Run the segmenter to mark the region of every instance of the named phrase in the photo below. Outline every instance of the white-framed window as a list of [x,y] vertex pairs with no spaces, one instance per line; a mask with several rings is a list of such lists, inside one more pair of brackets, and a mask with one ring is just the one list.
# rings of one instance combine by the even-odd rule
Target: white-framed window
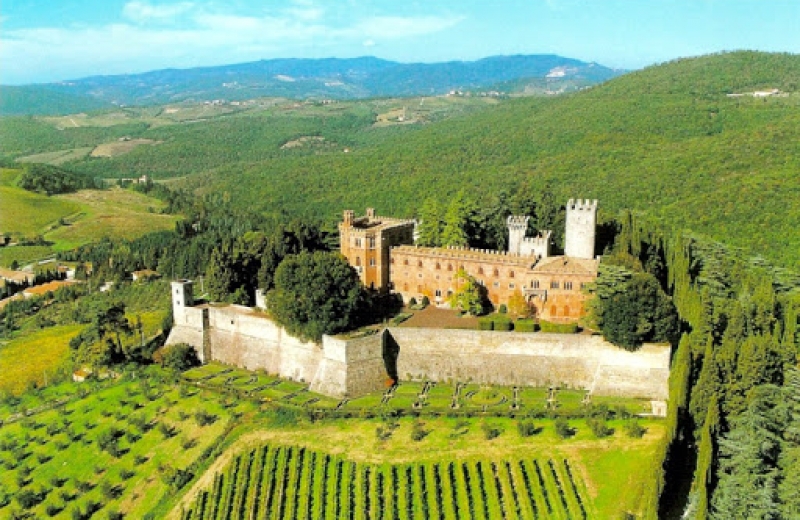
[[568,290],[572,290],[573,286],[573,284],[571,281],[568,281],[564,282],[564,289]]
[[551,289],[559,289],[559,282],[557,281],[551,281],[550,286]]

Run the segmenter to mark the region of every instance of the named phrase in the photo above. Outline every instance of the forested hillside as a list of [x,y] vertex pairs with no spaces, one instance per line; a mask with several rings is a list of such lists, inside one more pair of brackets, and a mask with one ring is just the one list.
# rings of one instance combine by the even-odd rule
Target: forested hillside
[[[308,213],[325,214],[332,220],[342,208],[376,206],[380,212],[408,216],[418,211],[421,194],[436,193],[446,198],[462,188],[479,197],[501,190],[536,189],[549,181],[560,198],[581,197],[600,198],[603,210],[614,212],[621,208],[645,209],[674,227],[689,228],[794,267],[800,259],[800,237],[795,224],[800,218],[800,206],[790,203],[800,195],[800,93],[800,57],[743,52],[676,61],[622,77],[596,88],[566,98],[514,100],[492,109],[402,133],[349,153],[296,156],[265,162],[243,162],[220,167],[185,181],[184,186],[229,193],[233,200],[266,210],[277,208],[295,214]],[[767,98],[727,97],[728,93],[747,93],[766,88],[779,88],[784,94]]]
[[[0,126],[3,154],[14,157],[86,147],[126,137],[149,139],[156,143],[110,158],[87,157],[69,162],[70,169],[104,177],[150,175],[155,178],[184,177],[179,184],[185,188],[224,195],[240,206],[293,216],[315,215],[334,223],[343,208],[376,207],[381,214],[417,215],[421,200],[433,192],[447,201],[461,189],[475,198],[551,186],[558,201],[574,197],[601,199],[601,211],[611,214],[622,208],[646,211],[674,228],[688,228],[794,268],[800,260],[800,234],[796,230],[800,206],[790,203],[800,196],[800,56],[737,51],[676,61],[631,73],[579,93],[553,98],[527,98],[495,102],[449,98],[377,100],[321,105],[288,103],[248,107],[218,107],[218,114],[182,106],[170,106],[146,116],[129,109],[89,120],[4,118]],[[777,96],[753,97],[753,91],[779,89]]]

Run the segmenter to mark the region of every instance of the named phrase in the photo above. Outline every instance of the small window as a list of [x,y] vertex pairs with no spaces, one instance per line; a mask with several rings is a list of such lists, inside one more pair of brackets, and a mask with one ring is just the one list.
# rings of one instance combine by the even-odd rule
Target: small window
[[360,257],[356,257],[356,262],[355,262],[357,267],[360,266],[361,266],[361,261]]
[[409,263],[408,259],[405,259],[403,265],[408,266],[409,264]]
[[374,237],[370,237],[369,240],[369,248],[371,249],[375,249],[376,243],[376,241]]
[[393,256],[390,261],[390,262],[392,265],[395,264],[395,259]]
[[515,289],[515,284],[511,283],[510,285],[509,283],[509,289]]
[[566,281],[568,282],[564,282],[564,289],[568,290],[572,290],[573,286],[573,285],[571,281]]
[[408,284],[406,283],[403,284],[403,289],[404,291],[408,291]]
[[540,284],[539,280],[534,280],[532,283],[532,288],[535,289],[539,289],[540,285]]
[[510,271],[509,273],[509,277],[514,279],[515,275],[514,271]]
[[586,288],[586,283],[582,283],[584,282],[580,283],[580,289],[583,290]]
[[355,247],[361,247],[361,240],[360,238],[356,238],[355,241]]
[[441,267],[440,263],[437,262],[435,266],[436,271],[441,269]]
[[498,269],[494,269],[493,274],[494,277],[498,277],[499,275],[499,271]]
[[449,297],[453,295],[453,291],[452,290],[448,290],[447,292],[447,296]]
[[493,285],[494,288],[499,288],[499,282],[494,282]]
[[478,272],[479,275],[483,275],[484,273],[484,269],[481,267],[479,267]]
[[437,289],[435,292],[435,296],[437,297],[441,297],[441,290]]
[[421,268],[423,267],[423,265],[422,261],[418,261],[418,267]]
[[423,277],[422,273],[418,273],[418,278],[422,278]]
[[376,264],[375,258],[370,258],[369,263],[369,265],[374,267]]
[[557,281],[551,281],[550,286],[551,289],[559,289],[559,282]]
[[452,264],[448,264],[447,269],[449,271],[453,271],[453,267]]

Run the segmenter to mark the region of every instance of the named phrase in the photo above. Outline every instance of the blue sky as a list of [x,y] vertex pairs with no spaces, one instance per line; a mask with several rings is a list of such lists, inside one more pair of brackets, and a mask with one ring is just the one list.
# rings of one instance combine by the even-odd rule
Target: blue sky
[[0,4],[0,84],[18,84],[73,79],[89,75],[131,73],[170,67],[180,68],[289,57],[351,57],[369,55],[405,62],[427,62],[476,59],[492,55],[553,53],[620,68],[638,68],[676,58],[726,50],[751,49],[800,53],[800,0],[281,0],[3,0]]

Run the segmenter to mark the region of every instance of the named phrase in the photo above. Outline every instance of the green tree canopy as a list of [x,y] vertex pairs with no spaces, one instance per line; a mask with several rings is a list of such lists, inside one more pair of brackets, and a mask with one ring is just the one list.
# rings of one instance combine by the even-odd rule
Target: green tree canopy
[[275,288],[268,295],[268,305],[272,316],[291,333],[308,340],[319,341],[323,334],[332,334],[346,330],[357,322],[359,305],[362,300],[362,287],[355,271],[340,254],[316,251],[287,256],[278,267],[275,273]]

